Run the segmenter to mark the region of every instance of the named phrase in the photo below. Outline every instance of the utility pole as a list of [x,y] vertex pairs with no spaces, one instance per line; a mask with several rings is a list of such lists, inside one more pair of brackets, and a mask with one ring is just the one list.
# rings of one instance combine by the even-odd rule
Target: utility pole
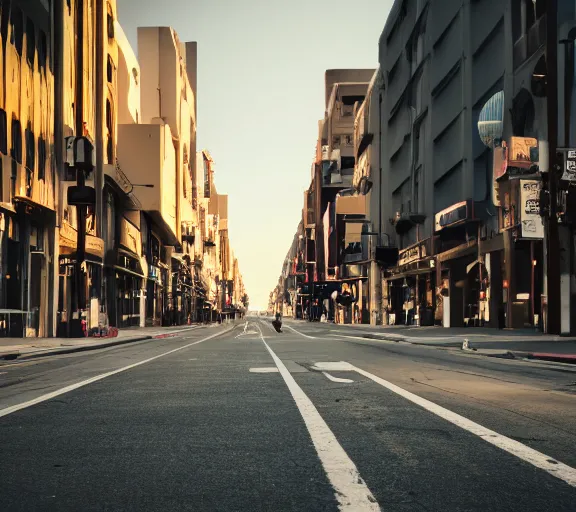
[[[104,93],[105,89],[104,78],[104,61],[105,57],[104,46],[104,0],[96,0],[96,29],[95,36],[96,51],[95,72],[96,76],[95,85],[96,89],[95,99],[96,103],[95,122],[96,131],[95,135],[96,167],[94,177],[94,185],[96,193],[95,209],[96,229],[96,236],[104,239],[103,226],[103,162],[106,149],[104,142]],[[98,291],[99,297],[103,302],[104,296],[103,292],[104,280],[102,275]],[[112,165],[115,162],[107,162]]]
[[548,0],[547,4],[546,37],[547,93],[547,109],[549,160],[548,178],[547,182],[549,197],[549,215],[546,220],[546,260],[547,282],[547,333],[560,335],[561,327],[560,268],[559,254],[560,250],[560,245],[558,223],[558,198],[559,166],[557,153],[558,123],[558,92],[557,49],[557,0]]
[[[76,208],[77,216],[77,239],[75,273],[75,290],[72,309],[78,317],[71,319],[70,336],[79,337],[83,336],[81,325],[81,311],[86,308],[85,285],[83,271],[83,264],[85,260],[86,216],[86,206],[78,204]],[[84,81],[83,77],[84,59],[84,0],[77,0],[76,5],[76,74],[75,109],[75,131],[77,137],[82,136],[84,131]],[[85,185],[85,177],[84,170],[76,167],[76,182],[78,189],[82,190]]]

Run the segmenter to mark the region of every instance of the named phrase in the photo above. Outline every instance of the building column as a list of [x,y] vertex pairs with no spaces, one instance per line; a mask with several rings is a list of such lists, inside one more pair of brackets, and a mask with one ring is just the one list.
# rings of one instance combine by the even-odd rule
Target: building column
[[375,260],[370,261],[369,276],[370,298],[370,325],[374,326],[382,324],[382,317],[381,312],[382,300],[381,275],[380,268]]
[[559,244],[560,282],[560,322],[561,326],[560,335],[570,335],[574,329],[574,322],[572,322],[573,314],[572,316],[573,305],[572,294],[576,292],[575,287],[573,283],[574,279],[571,271],[573,258],[573,244],[571,228],[565,225],[558,225]]
[[514,243],[512,235],[512,229],[508,229],[503,232],[504,242],[504,258],[505,262],[504,269],[504,278],[507,282],[508,286],[503,288],[503,300],[505,303],[506,318],[505,327],[509,328],[513,328],[514,324],[513,311],[512,303],[516,294],[515,277],[515,252]]

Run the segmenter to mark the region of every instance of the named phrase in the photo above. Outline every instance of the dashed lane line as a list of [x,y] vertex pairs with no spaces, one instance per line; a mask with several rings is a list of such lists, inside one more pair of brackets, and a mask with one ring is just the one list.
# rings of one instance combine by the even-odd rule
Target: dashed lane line
[[340,511],[349,512],[375,512],[381,510],[373,495],[360,475],[357,468],[338,441],[312,402],[296,382],[284,364],[265,341],[260,328],[260,339],[270,354],[289,390],[303,419],[326,474],[335,491],[335,497],[338,502]]

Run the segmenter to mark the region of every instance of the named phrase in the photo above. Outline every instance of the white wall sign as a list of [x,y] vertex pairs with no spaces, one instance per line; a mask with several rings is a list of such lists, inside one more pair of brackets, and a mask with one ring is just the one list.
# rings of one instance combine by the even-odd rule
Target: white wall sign
[[539,195],[540,187],[540,182],[536,180],[521,180],[520,185],[520,206],[521,234],[521,238],[542,239],[544,235],[544,229],[542,219],[540,215]]
[[565,163],[563,171],[562,180],[571,181],[576,181],[576,149],[571,149],[565,152]]

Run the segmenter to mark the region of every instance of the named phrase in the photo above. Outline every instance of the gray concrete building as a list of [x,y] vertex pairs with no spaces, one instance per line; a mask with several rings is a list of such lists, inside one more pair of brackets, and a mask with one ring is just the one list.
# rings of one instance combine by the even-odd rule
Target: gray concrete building
[[512,326],[512,316],[506,316],[504,301],[511,302],[503,291],[509,284],[503,253],[505,245],[511,243],[511,235],[503,233],[499,224],[499,212],[492,199],[493,167],[493,150],[483,144],[478,131],[478,121],[483,107],[490,98],[510,84],[513,41],[508,27],[512,25],[511,3],[498,0],[433,0],[429,1],[397,0],[393,7],[379,41],[379,61],[382,73],[381,166],[380,170],[383,188],[381,224],[399,250],[398,265],[386,269],[383,291],[386,322],[452,326],[471,325],[500,325],[503,318]]

